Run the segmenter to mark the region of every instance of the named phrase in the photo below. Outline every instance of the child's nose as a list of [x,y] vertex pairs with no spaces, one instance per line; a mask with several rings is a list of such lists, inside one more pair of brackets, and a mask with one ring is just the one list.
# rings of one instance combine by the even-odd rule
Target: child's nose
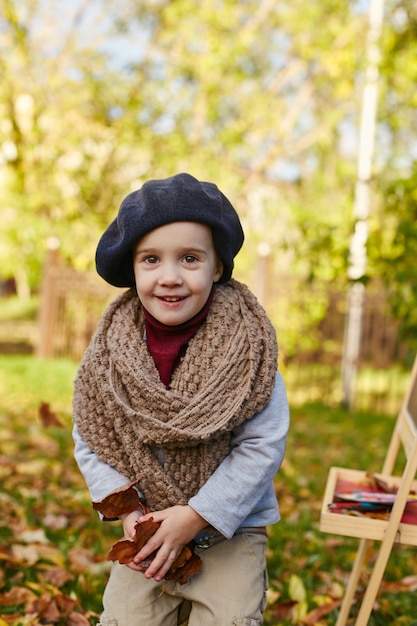
[[161,284],[170,285],[174,285],[178,284],[182,282],[181,276],[179,271],[175,264],[165,264],[162,268],[160,279]]

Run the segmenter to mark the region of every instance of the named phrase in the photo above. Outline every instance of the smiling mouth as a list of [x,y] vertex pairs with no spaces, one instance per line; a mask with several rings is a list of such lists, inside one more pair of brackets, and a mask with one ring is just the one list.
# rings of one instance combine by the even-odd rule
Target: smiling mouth
[[183,300],[186,298],[182,297],[172,296],[173,297],[168,296],[164,297],[165,296],[160,296],[159,299],[168,302],[178,302]]

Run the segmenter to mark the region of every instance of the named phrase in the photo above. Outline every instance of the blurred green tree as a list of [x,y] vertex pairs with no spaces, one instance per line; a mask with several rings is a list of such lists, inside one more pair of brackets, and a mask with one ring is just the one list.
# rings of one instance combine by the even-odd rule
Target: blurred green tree
[[417,118],[416,114],[417,94],[415,86],[417,82],[417,66],[415,62],[417,51],[417,4],[411,0],[388,3],[388,20],[390,27],[384,30],[383,54],[381,69],[383,75],[380,114],[380,144],[385,147],[383,154],[385,158],[379,160],[379,171],[375,185],[378,191],[371,219],[371,233],[369,243],[370,276],[384,284],[388,291],[391,312],[395,319],[400,320],[399,333],[413,350],[417,350],[417,271],[415,261],[417,250]]
[[64,3],[58,2],[49,5],[28,1],[2,0],[0,24],[1,73],[0,94],[0,139],[1,149],[0,174],[2,181],[2,234],[0,246],[0,262],[2,277],[15,276],[19,295],[28,295],[31,288],[38,285],[47,239],[53,237],[60,240],[64,254],[79,266],[86,266],[92,230],[117,193],[115,172],[120,162],[117,141],[117,120],[111,119],[109,102],[116,103],[118,75],[110,75],[106,67],[107,59],[94,46],[94,37],[81,45],[77,35],[77,23],[82,17],[80,11],[72,16],[72,20],[66,20]]
[[[272,250],[286,250],[279,263],[287,268],[297,258],[306,275],[332,264],[314,262],[331,252],[330,239],[337,252],[344,237],[351,180],[339,185],[341,169],[351,177],[349,159],[335,159],[345,132],[340,124],[355,113],[355,77],[360,67],[364,15],[348,2],[329,0],[307,8],[305,4],[264,1],[203,3],[143,1],[139,3],[90,0],[68,4],[60,1],[1,0],[0,40],[2,79],[0,86],[0,128],[3,225],[0,252],[2,276],[15,276],[21,295],[38,285],[47,237],[59,238],[63,255],[79,269],[90,265],[97,237],[124,194],[148,177],[167,176],[181,169],[220,182],[237,205],[254,244],[242,266],[244,272],[255,261],[257,244],[267,243]],[[338,260],[331,274],[342,270],[343,262]],[[309,239],[304,235],[309,223]]]
[[[124,195],[150,177],[164,177],[182,170],[218,183],[236,205],[248,236],[244,254],[238,257],[237,274],[256,284],[265,257],[274,277],[290,272],[298,277],[300,290],[307,281],[345,288],[356,165],[356,141],[363,82],[368,4],[350,0],[325,0],[315,3],[263,0],[225,0],[197,3],[186,0],[73,0],[0,0],[0,179],[2,183],[0,253],[1,277],[15,276],[20,295],[38,288],[47,239],[53,237],[60,241],[62,256],[79,270],[92,266],[97,239]],[[375,190],[377,200],[388,171],[402,177],[415,145],[415,11],[412,0],[387,0],[387,20],[384,28],[381,97]],[[385,246],[392,246],[397,225],[393,214],[388,221],[381,205],[372,215],[370,277],[385,271],[378,262],[378,236],[383,222],[386,233]],[[300,342],[320,342],[320,334],[300,332],[310,322],[315,323],[326,313],[326,299],[321,298],[317,306],[298,311],[290,349],[296,350]],[[275,304],[281,285],[263,278],[272,316],[284,315]]]

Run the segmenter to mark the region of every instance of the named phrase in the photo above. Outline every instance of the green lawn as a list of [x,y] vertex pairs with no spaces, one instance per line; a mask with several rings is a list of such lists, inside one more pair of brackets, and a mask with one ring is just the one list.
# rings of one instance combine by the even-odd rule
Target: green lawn
[[[0,356],[0,625],[25,626],[46,623],[79,626],[96,623],[108,570],[105,554],[120,534],[118,523],[102,524],[91,509],[87,491],[72,456],[71,421],[71,391],[77,365],[67,361],[42,361],[30,356]],[[275,482],[282,513],[282,521],[270,530],[269,567],[271,589],[265,623],[269,626],[296,624],[333,625],[336,619],[336,611],[326,612],[316,621],[308,621],[315,610],[341,598],[358,541],[321,533],[318,528],[320,507],[328,469],[333,464],[379,471],[395,417],[359,412],[349,413],[337,408],[315,404],[292,407],[292,421],[285,462]],[[376,609],[369,624],[390,626],[411,625],[417,619],[415,592],[409,591],[415,576],[415,549],[395,548],[388,566]],[[46,402],[61,426],[44,426],[39,415],[39,405]]]

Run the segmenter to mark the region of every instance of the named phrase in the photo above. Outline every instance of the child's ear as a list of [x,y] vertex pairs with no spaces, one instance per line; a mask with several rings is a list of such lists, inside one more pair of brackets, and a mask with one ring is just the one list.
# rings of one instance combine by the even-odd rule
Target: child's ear
[[223,274],[224,268],[223,263],[219,256],[217,256],[217,262],[213,279],[213,283],[215,283],[220,279]]

